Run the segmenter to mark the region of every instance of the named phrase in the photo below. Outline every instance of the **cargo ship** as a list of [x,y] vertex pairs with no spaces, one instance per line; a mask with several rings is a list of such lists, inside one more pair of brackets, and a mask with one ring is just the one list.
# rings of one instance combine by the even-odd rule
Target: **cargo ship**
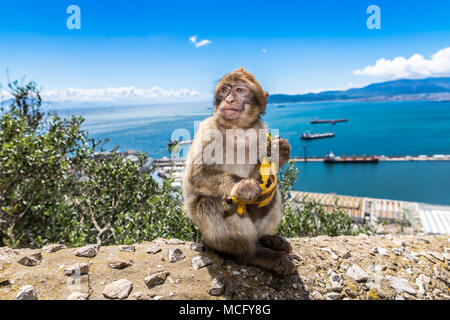
[[309,123],[313,124],[330,123],[334,125],[335,124],[338,122],[347,122],[347,119],[337,119],[323,120],[319,120],[316,118],[315,118]]
[[347,156],[343,155],[342,157],[334,155],[332,151],[329,154],[325,156],[324,161],[324,163],[377,163],[379,159],[377,157],[373,156],[365,156],[367,155],[361,156],[354,156],[356,155],[351,156]]
[[311,134],[309,131],[302,133],[301,138],[303,140],[309,140],[323,138],[334,137],[335,135],[336,134],[331,132],[319,133],[315,133]]

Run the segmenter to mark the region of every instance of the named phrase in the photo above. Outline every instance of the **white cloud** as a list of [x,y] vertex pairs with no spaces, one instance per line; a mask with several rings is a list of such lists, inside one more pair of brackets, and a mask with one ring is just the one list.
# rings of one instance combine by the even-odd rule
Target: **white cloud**
[[262,53],[267,53],[267,49],[263,48],[262,51]]
[[370,65],[361,70],[356,70],[352,73],[356,75],[364,75],[385,78],[385,79],[414,78],[448,75],[450,74],[450,47],[448,47],[438,51],[434,54],[428,60],[419,54],[414,54],[408,60],[404,57],[397,57],[392,60],[382,58],[376,61],[375,65]]
[[190,42],[194,44],[196,48],[198,48],[209,44],[213,42],[211,41],[206,39],[200,40],[202,41],[197,42],[197,35],[196,35],[189,37]]
[[[89,102],[144,102],[166,100],[182,100],[187,98],[196,97],[200,95],[198,91],[188,89],[172,90],[166,90],[156,86],[149,89],[140,89],[133,86],[127,87],[111,88],[89,89],[80,89],[72,88],[48,90],[41,92],[41,96],[44,101],[55,102],[72,102],[76,103]],[[5,89],[0,92],[0,97],[5,100],[11,97],[9,93]]]

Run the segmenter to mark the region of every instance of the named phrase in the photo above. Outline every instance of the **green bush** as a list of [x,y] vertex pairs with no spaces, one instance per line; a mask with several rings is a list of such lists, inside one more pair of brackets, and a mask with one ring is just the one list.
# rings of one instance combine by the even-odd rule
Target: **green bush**
[[166,179],[161,186],[153,180],[150,173],[141,173],[139,165],[146,155],[140,155],[138,164],[124,159],[115,149],[100,160],[94,156],[99,146],[103,149],[105,143],[88,138],[88,134],[80,128],[84,119],[77,117],[62,119],[55,114],[44,115],[40,110],[42,100],[33,82],[23,85],[15,82],[9,85],[13,99],[8,110],[3,110],[0,119],[0,245],[7,245],[12,247],[39,246],[56,242],[77,246],[88,243],[117,244],[148,240],[158,237],[175,237],[187,240],[196,239],[198,235],[197,229],[183,213],[180,192],[171,190],[171,181]]

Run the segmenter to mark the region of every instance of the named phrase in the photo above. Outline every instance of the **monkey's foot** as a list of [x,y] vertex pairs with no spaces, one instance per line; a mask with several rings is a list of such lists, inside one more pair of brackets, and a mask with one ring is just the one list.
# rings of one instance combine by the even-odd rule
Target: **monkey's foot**
[[283,251],[287,253],[288,254],[292,252],[292,247],[290,243],[283,237],[278,235],[263,235],[259,240],[262,246],[275,250],[279,251]]
[[296,271],[296,267],[292,260],[288,255],[284,254],[285,255],[282,255],[278,262],[274,265],[273,270],[275,272],[280,275],[289,275],[295,272]]

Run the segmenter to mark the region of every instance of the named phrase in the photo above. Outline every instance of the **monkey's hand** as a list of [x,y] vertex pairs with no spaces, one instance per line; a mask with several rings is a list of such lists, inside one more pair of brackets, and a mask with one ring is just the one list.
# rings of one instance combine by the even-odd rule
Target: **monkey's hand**
[[231,191],[231,196],[246,201],[252,201],[256,199],[259,195],[261,191],[258,181],[252,178],[247,178],[240,181],[234,185]]
[[[279,166],[280,167],[281,167],[290,160],[290,153],[291,147],[288,141],[277,136],[272,141],[274,144],[275,148],[273,148],[272,153],[273,154],[275,153],[273,152],[278,152]],[[276,146],[278,143],[278,149]]]

